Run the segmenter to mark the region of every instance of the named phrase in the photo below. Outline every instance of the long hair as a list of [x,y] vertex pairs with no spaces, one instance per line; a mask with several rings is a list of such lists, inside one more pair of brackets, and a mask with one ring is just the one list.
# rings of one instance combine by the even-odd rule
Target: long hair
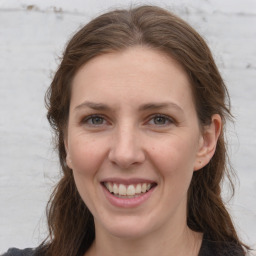
[[82,255],[91,245],[95,237],[93,217],[78,193],[72,172],[65,162],[66,156],[64,141],[69,114],[72,80],[79,68],[91,59],[102,54],[121,51],[131,47],[139,45],[158,50],[172,57],[181,65],[188,75],[192,89],[196,109],[201,128],[210,123],[213,114],[218,114],[222,117],[223,128],[217,143],[216,151],[210,162],[199,171],[194,172],[188,193],[187,212],[187,224],[192,230],[207,233],[213,241],[226,241],[235,243],[239,245],[244,245],[239,239],[229,214],[221,197],[221,186],[224,176],[228,177],[232,188],[234,188],[227,162],[227,155],[224,134],[225,122],[227,118],[231,117],[228,92],[214,61],[211,53],[207,45],[200,35],[189,25],[181,19],[168,11],[155,6],[141,6],[125,10],[115,10],[99,16],[86,25],[73,36],[67,45],[61,62],[46,95],[46,103],[48,110],[47,117],[55,133],[56,143],[59,155],[59,159],[63,174],[61,179],[55,188],[48,203],[47,213],[49,232],[48,239],[43,242],[41,249],[45,251],[47,255],[61,256],[70,255]]

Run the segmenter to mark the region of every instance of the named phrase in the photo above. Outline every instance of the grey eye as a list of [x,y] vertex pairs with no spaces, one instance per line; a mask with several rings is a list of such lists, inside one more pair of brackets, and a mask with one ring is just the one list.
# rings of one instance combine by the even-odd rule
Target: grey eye
[[104,123],[104,119],[103,118],[99,116],[94,116],[96,117],[91,117],[90,119],[90,123],[94,125],[100,125]]
[[175,123],[173,119],[169,116],[162,114],[154,114],[156,115],[152,115],[148,122],[149,125],[157,127],[166,127]]
[[162,125],[166,124],[169,120],[165,117],[161,116],[157,116],[153,118],[154,124],[158,125]]

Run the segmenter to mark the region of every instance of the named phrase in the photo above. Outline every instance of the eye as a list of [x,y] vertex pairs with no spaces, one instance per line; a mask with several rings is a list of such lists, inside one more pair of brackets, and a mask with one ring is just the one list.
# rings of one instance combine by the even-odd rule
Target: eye
[[174,120],[170,117],[165,115],[159,114],[152,116],[148,123],[151,125],[162,126],[166,126],[174,123]]
[[99,126],[104,125],[108,122],[104,119],[105,118],[99,115],[92,115],[90,116],[89,116],[83,119],[82,122],[83,124],[87,124],[91,126]]

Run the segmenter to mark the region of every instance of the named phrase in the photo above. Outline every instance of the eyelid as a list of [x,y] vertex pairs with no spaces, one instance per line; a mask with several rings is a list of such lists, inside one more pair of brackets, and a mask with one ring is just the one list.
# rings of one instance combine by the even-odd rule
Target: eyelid
[[[155,113],[156,114],[152,114],[147,118],[145,123],[144,124],[151,126],[162,128],[160,127],[166,127],[175,124],[177,124],[177,122],[174,118],[170,116],[165,114]],[[107,117],[105,115],[101,114],[90,114],[81,118],[81,121],[79,122],[81,125],[85,125],[93,127],[101,127],[107,125],[111,125],[111,123]],[[158,118],[157,117],[165,118],[167,122],[166,124],[150,124],[150,120],[151,122],[154,118]],[[97,118],[98,117],[103,119],[103,123],[101,124],[96,124],[87,122],[93,118]]]
[[[106,125],[106,123],[110,123],[109,122],[105,116],[101,114],[92,114],[88,115],[82,118],[80,123],[84,125],[92,126],[93,127],[97,127]],[[98,124],[100,125],[94,124],[90,124],[87,122],[93,118],[97,118],[96,117],[102,118],[104,122],[103,124]]]
[[168,124],[162,124],[156,125],[158,124],[151,124],[158,127],[165,127],[170,125],[175,124],[177,123],[175,119],[174,118],[169,116],[169,115],[157,113],[155,114],[153,114],[148,117],[150,118],[148,118],[146,123],[150,123],[148,122],[155,118],[159,117],[166,118],[166,119],[168,122]]

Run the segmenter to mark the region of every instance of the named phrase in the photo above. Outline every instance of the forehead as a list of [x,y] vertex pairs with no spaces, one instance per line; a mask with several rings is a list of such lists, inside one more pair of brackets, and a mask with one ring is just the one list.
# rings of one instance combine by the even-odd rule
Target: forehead
[[72,85],[72,92],[71,105],[75,100],[77,104],[85,100],[108,101],[113,103],[117,101],[141,102],[146,103],[160,100],[165,101],[171,100],[181,104],[189,104],[193,101],[190,83],[186,73],[182,67],[173,59],[162,52],[143,47],[133,47],[122,51],[105,54],[96,57],[92,59],[79,69],[75,76]]

